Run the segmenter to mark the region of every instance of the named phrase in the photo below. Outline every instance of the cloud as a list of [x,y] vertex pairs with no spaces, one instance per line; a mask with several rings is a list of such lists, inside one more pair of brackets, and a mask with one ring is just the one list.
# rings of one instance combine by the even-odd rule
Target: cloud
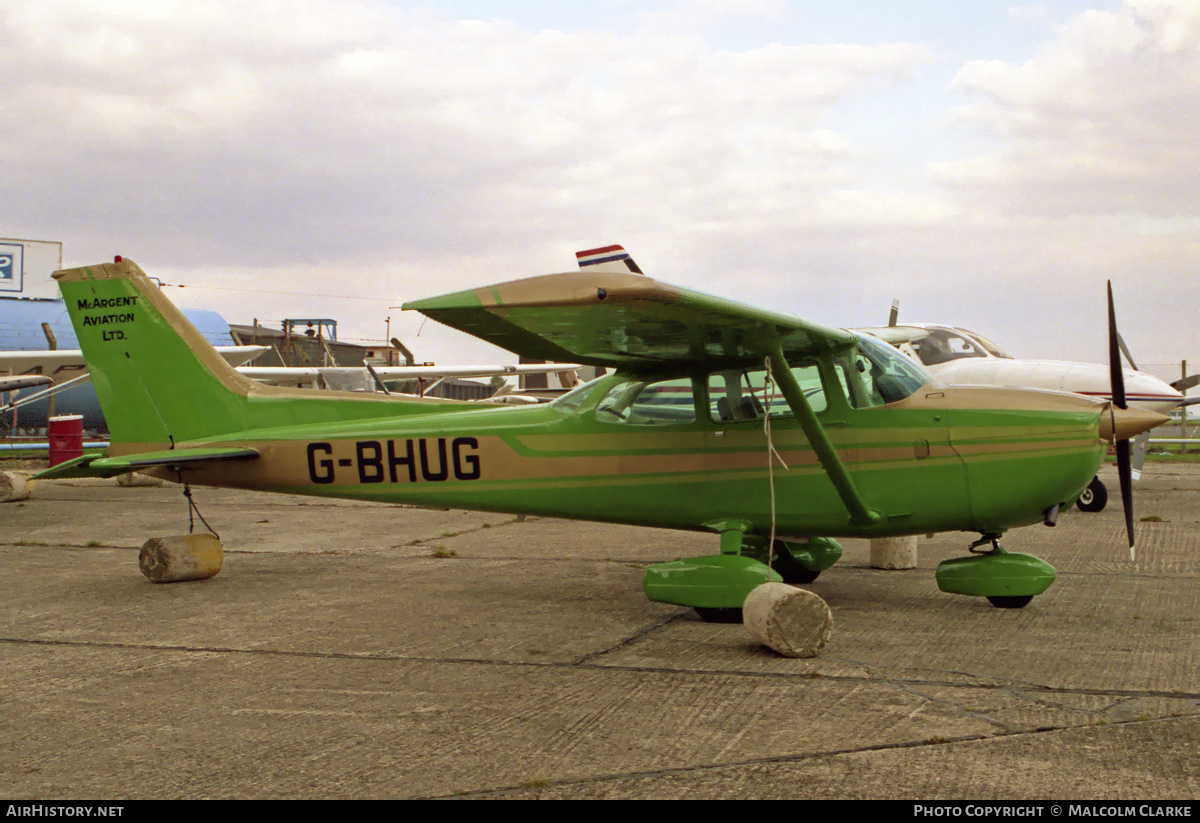
[[1200,99],[1194,92],[1200,80],[1200,8],[1188,0],[1145,2],[1138,0],[1117,13],[1089,11],[1071,20],[1036,56],[1021,65],[992,61],[970,61],[963,66],[954,81],[953,90],[987,98],[952,110],[949,120],[959,127],[972,127],[1003,139],[999,149],[985,155],[934,165],[934,173],[976,202],[990,201],[994,208],[1045,214],[1104,214],[1137,210],[1163,216],[1200,210],[1200,192],[1192,158],[1200,133]]
[[[1148,300],[1172,294],[1173,282],[1200,264],[1193,233],[1198,195],[1192,154],[1197,144],[1200,12],[1189,2],[1129,2],[1120,11],[1077,14],[1040,44],[1023,44],[1024,63],[967,59],[948,90],[930,82],[950,58],[925,44],[948,37],[808,40],[790,5],[712,0],[668,4],[646,17],[641,4],[615,3],[568,31],[522,19],[469,20],[375,0],[218,3],[42,1],[0,5],[0,163],[6,234],[64,240],[68,266],[123,254],[237,320],[336,314],[345,335],[382,336],[385,319],[402,300],[571,266],[575,250],[613,241],[626,244],[646,271],[672,281],[846,325],[880,322],[892,295],[925,304],[924,317],[967,318],[1015,350],[1037,322],[1079,338],[1084,310],[1060,318],[1063,294],[1102,294],[1104,277],[1137,271]],[[1015,11],[1008,32],[1041,36],[1041,8]],[[938,24],[934,12],[904,30]],[[250,289],[238,297],[205,285]]]
[[[737,52],[718,50],[698,37],[518,29],[513,23],[441,19],[367,2],[136,3],[98,4],[50,0],[0,12],[4,35],[3,90],[13,112],[2,151],[5,168],[19,170],[3,183],[32,220],[80,231],[120,232],[131,243],[189,262],[235,257],[260,264],[301,259],[386,256],[394,249],[482,248],[510,242],[504,234],[545,228],[551,209],[569,230],[595,223],[607,210],[620,209],[635,219],[704,219],[743,197],[750,175],[768,202],[832,177],[855,149],[819,123],[836,100],[882,78],[902,77],[932,57],[919,45],[769,45]],[[776,4],[709,3],[703,13],[769,13]]]
[[[786,0],[679,0],[679,2],[666,4],[669,8],[648,10],[638,8],[634,16],[638,28],[670,34],[697,31],[708,27],[734,25],[747,22],[759,22],[776,23],[786,18],[789,10]],[[629,3],[631,7],[639,7],[643,4]]]

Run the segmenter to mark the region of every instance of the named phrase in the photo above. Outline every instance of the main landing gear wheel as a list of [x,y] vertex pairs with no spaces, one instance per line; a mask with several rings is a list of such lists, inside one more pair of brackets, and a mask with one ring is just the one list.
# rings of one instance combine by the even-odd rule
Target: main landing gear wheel
[[1099,512],[1105,508],[1108,497],[1106,486],[1097,477],[1092,480],[1079,497],[1076,505],[1079,510],[1087,512]]
[[709,623],[713,623],[730,624],[743,622],[743,608],[729,608],[695,607],[695,611],[702,621]]
[[995,608],[1014,609],[1022,608],[1032,601],[1033,596],[990,596],[986,598]]
[[771,567],[783,578],[783,582],[794,585],[813,583],[822,572],[809,569],[800,562],[789,555],[785,554],[775,556]]

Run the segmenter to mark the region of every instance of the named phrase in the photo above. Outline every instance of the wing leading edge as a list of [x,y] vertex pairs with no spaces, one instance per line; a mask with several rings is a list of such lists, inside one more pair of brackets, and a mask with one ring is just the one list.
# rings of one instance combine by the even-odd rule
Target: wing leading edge
[[632,273],[586,271],[544,275],[410,302],[402,306],[524,357],[635,370],[685,363],[729,365],[758,361],[777,344],[788,355],[801,355],[849,346],[854,339],[849,332],[802,320],[794,316],[750,306],[692,290],[680,288]]

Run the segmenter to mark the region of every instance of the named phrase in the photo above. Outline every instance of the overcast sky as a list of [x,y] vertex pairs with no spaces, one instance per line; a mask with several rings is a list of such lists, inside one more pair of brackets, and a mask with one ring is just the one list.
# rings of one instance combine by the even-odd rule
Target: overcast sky
[[901,299],[901,319],[952,322],[984,333],[1019,356],[1104,359],[1104,280],[1113,279],[1123,334],[1139,360],[1174,378],[1182,357],[1200,363],[1196,275],[1200,243],[1200,5],[1196,0],[1066,0],[1018,6],[984,0],[889,1],[681,0],[658,2],[385,2],[381,0],[39,0],[0,4],[0,236],[62,241],[68,267],[125,255],[165,282],[180,305],[220,310],[230,322],[277,324],[284,317],[335,317],[344,340],[382,339],[387,325],[423,358],[445,363],[514,359],[390,308],[408,299],[574,267],[574,250],[621,242],[651,276],[839,326],[883,325],[893,298]]

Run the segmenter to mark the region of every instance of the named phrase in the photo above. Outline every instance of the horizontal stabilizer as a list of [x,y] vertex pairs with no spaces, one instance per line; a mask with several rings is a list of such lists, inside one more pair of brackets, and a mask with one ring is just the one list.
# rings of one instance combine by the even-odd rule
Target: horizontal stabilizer
[[1200,375],[1194,374],[1175,381],[1169,384],[1179,392],[1184,393],[1200,384]]
[[195,468],[209,463],[249,460],[259,457],[259,452],[254,449],[238,447],[203,447],[191,449],[182,449],[147,452],[117,457],[97,457],[88,455],[66,462],[35,475],[35,479],[57,479],[75,477],[110,477],[151,468]]

